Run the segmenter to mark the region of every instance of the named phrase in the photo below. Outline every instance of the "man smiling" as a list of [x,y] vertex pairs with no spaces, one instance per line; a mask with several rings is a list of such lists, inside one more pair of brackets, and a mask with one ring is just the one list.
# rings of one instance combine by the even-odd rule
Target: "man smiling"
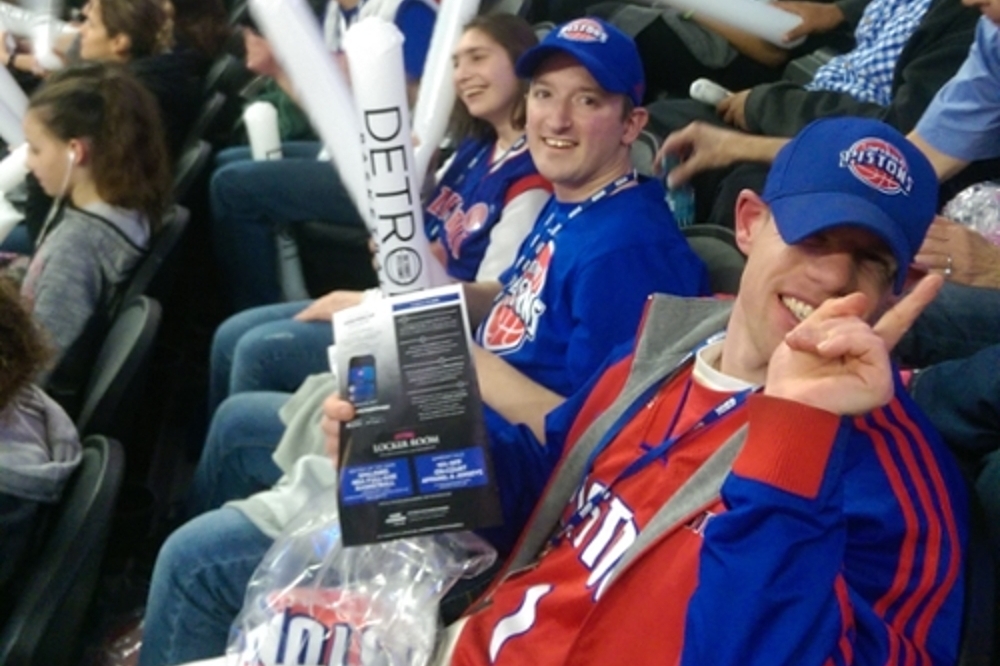
[[[566,401],[531,384],[480,378],[485,401],[513,421],[529,424],[534,445],[563,447],[563,457],[504,572],[456,628],[451,664],[675,664],[686,665],[955,663],[961,621],[966,504],[961,477],[935,434],[899,386],[887,353],[940,288],[941,277],[929,276],[895,305],[892,300],[935,212],[936,182],[930,164],[901,134],[877,121],[844,118],[819,121],[805,128],[778,156],[762,197],[747,190],[740,195],[735,213],[737,241],[749,259],[735,301],[657,297],[647,310],[636,343],[589,385]],[[352,416],[350,407],[332,397],[325,406],[330,446],[338,445],[331,421]]]
[[892,308],[887,309],[935,211],[936,181],[928,161],[896,131],[875,121],[836,118],[808,126],[778,157],[762,197],[745,190],[736,206],[737,240],[749,259],[734,303],[657,298],[648,310],[633,353],[571,399],[521,401],[524,390],[482,381],[485,401],[512,420],[533,424],[538,443],[565,449],[563,459],[500,581],[472,609],[460,634],[452,664],[744,664],[901,663],[918,654],[931,663],[954,663],[960,626],[965,499],[954,464],[896,382],[887,353],[936,292],[941,279],[933,275]]
[[[658,180],[638,177],[630,161],[630,147],[647,121],[646,111],[639,106],[644,88],[643,70],[634,43],[620,31],[598,20],[585,17],[552,30],[542,42],[519,58],[516,68],[520,77],[530,79],[526,110],[526,130],[530,152],[540,174],[552,183],[553,193],[511,267],[494,283],[473,283],[466,287],[473,323],[480,323],[476,339],[486,351],[477,362],[500,380],[506,375],[527,380],[559,395],[572,395],[599,368],[611,349],[632,337],[648,295],[659,292],[690,296],[707,294],[706,271],[679,231],[664,200],[664,188]],[[505,503],[505,537],[493,543],[513,542],[547,480],[560,451],[557,447],[524,447],[508,421],[487,409],[487,422]]]

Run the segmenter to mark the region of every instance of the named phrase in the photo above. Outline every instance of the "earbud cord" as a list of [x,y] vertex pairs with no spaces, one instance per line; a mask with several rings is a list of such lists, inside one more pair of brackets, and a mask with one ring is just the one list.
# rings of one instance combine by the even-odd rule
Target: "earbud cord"
[[68,164],[65,175],[59,190],[59,194],[55,197],[42,227],[35,245],[36,249],[39,248],[46,237],[48,232],[57,212],[61,206],[66,194],[66,190],[68,186],[72,171],[75,164],[75,157],[72,152],[68,154]]

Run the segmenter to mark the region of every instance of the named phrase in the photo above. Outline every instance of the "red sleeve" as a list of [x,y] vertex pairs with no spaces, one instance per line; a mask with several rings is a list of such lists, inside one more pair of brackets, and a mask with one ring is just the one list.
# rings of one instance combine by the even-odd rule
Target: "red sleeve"
[[[817,498],[841,419],[837,415],[799,403],[769,396],[758,394],[748,400],[749,426],[747,442],[734,463],[733,472],[742,477],[759,481],[809,499]],[[803,446],[803,442],[809,442],[809,446]]]
[[550,193],[552,192],[552,185],[543,177],[536,173],[521,178],[513,183],[508,187],[504,201],[504,206],[510,203],[513,199],[531,189],[541,189]]

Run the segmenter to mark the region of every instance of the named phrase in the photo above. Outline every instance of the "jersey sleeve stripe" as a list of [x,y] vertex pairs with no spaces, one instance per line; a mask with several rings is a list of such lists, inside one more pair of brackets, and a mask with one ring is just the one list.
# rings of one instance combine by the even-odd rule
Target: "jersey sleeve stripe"
[[[837,654],[827,660],[826,666],[833,666],[848,665],[853,663],[853,642],[852,637],[855,632],[855,628],[848,589],[842,574],[836,577],[834,584],[834,592],[840,609],[841,621],[841,635],[837,647]],[[839,655],[840,659],[835,659]]]
[[874,603],[875,613],[885,617],[889,608],[897,604],[903,596],[914,565],[919,529],[916,509],[908,499],[902,472],[897,465],[890,451],[886,435],[882,429],[873,427],[865,418],[857,418],[856,423],[857,428],[869,437],[894,495],[899,501],[899,508],[904,525],[904,533],[897,570],[891,584],[885,594]]
[[[950,503],[934,459],[918,427],[896,402],[890,408],[879,410],[868,417],[861,427],[878,443],[879,456],[896,496],[906,524],[906,531],[899,569],[890,589],[876,604],[876,608],[885,614],[893,627],[909,645],[919,663],[932,663],[926,647],[931,624],[955,584],[959,571],[957,529],[950,517]],[[948,560],[942,573],[941,555],[945,547]],[[918,553],[914,545],[920,541],[927,546]],[[938,505],[933,499],[940,496],[947,508]],[[918,518],[924,516],[925,526],[921,528]],[[934,491],[928,485],[928,479],[934,484]],[[923,528],[925,537],[919,537]]]
[[537,173],[525,176],[512,183],[507,189],[504,200],[504,207],[518,196],[532,189],[541,189],[547,192],[552,192],[552,185],[543,177]]
[[935,458],[921,429],[910,417],[898,402],[894,401],[891,407],[892,414],[915,443],[924,460],[928,462],[927,470],[933,489],[933,495],[938,501],[927,508],[929,512],[934,511],[943,525],[947,544],[947,562],[943,580],[932,586],[934,593],[930,601],[923,606],[915,631],[915,639],[920,646],[926,643],[933,620],[958,580],[961,566],[960,540],[951,502],[940,468],[935,464]]

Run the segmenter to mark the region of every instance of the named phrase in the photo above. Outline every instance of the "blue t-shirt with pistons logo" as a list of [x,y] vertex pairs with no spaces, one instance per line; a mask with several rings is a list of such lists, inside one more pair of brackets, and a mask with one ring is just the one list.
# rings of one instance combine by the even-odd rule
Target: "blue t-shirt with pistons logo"
[[664,200],[664,189],[658,181],[642,179],[637,183],[587,205],[574,216],[579,203],[560,203],[553,197],[541,213],[534,233],[522,244],[516,263],[499,278],[504,287],[477,332],[477,341],[537,382],[562,395],[570,395],[588,379],[615,346],[632,338],[649,294],[668,293],[683,296],[707,295],[709,286],[706,269],[679,230]]
[[[503,288],[476,333],[477,342],[536,382],[566,397],[580,390],[616,348],[634,338],[648,295],[658,293],[694,296],[710,294],[707,270],[680,232],[664,200],[665,192],[660,181],[641,179],[636,183],[582,207],[580,203],[560,203],[553,197],[539,215],[534,232],[523,242],[514,265],[499,277]],[[504,526],[482,532],[503,553],[515,542],[561,453],[556,446],[524,448],[519,430],[527,426],[509,423],[485,404],[484,413],[490,438],[505,520]]]

